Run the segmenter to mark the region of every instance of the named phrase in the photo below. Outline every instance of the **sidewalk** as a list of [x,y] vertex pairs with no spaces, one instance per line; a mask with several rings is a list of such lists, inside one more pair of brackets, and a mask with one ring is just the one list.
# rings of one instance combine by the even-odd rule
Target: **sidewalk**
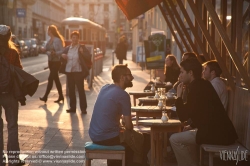
[[[87,83],[85,81],[85,86],[88,106],[87,115],[81,115],[79,109],[76,114],[69,114],[65,111],[68,107],[68,98],[64,104],[55,104],[53,99],[57,100],[57,92],[54,86],[49,97],[50,101],[45,104],[38,100],[39,95],[43,93],[47,85],[46,84],[39,86],[38,92],[32,97],[27,97],[27,105],[23,107],[20,107],[19,114],[19,143],[22,154],[30,155],[26,159],[26,165],[34,166],[47,165],[63,165],[65,164],[56,162],[72,162],[64,165],[73,165],[80,166],[84,165],[84,146],[85,142],[90,141],[88,134],[89,125],[95,101],[99,91],[102,86],[108,83],[112,83],[111,75],[112,61],[112,50],[107,50],[103,67],[103,72],[98,76],[94,80],[92,89],[88,89]],[[133,84],[135,85],[131,88],[126,89],[125,91],[142,90],[148,82],[150,78],[149,74],[144,71],[132,61],[132,53],[128,51],[127,60],[123,64],[127,63],[134,77]],[[106,166],[106,160],[92,160],[92,166]],[[7,150],[7,127],[5,121],[4,130],[4,149]],[[64,93],[65,95],[66,85],[66,80],[64,75],[60,77]],[[118,64],[118,60],[115,57],[115,64]],[[78,163],[71,163],[73,162],[80,162]]]

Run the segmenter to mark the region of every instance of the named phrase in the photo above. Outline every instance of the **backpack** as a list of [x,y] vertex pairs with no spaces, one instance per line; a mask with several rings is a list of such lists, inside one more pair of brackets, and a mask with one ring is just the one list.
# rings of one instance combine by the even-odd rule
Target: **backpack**
[[11,84],[12,83],[11,70],[10,65],[6,58],[5,58],[3,54],[0,53],[0,93],[6,92],[6,93],[10,92]]

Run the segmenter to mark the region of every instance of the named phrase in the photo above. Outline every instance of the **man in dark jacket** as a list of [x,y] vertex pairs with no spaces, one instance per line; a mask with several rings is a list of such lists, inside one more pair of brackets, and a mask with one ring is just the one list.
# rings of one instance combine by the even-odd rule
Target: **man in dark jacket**
[[[198,162],[197,149],[198,145],[203,144],[213,144],[226,145],[233,144],[237,138],[236,132],[232,123],[228,117],[224,108],[216,92],[210,82],[205,80],[201,78],[202,66],[197,59],[188,59],[181,62],[181,72],[179,78],[181,82],[177,88],[177,93],[176,110],[179,118],[182,122],[186,121],[190,118],[192,120],[192,124],[189,126],[193,129],[178,133],[174,134],[170,137],[170,141],[177,159],[178,165],[181,166],[198,166]],[[188,85],[188,89],[187,102],[184,104],[182,97],[183,88],[184,88],[183,84]]]
[[[18,117],[18,101],[10,91],[6,90],[7,91],[1,91],[0,96],[0,116],[2,113],[2,107],[3,107],[5,111],[5,115],[7,123],[8,132],[8,136],[7,151],[9,159],[8,160],[10,166],[24,165],[23,164],[19,159],[18,155],[19,157],[20,150],[18,140],[18,123],[17,125]],[[19,55],[16,48],[15,49],[14,43],[12,43],[10,39],[11,35],[10,27],[5,25],[0,25],[0,56],[4,56],[8,62],[8,63],[18,67],[22,69],[22,65],[21,64]],[[4,119],[0,118],[0,165],[4,165],[3,162],[3,120]],[[12,87],[7,88],[11,90]]]
[[123,64],[123,59],[126,60],[127,58],[126,59],[127,49],[127,40],[125,36],[123,36],[119,38],[119,43],[118,43],[116,48],[115,50],[116,56],[119,61],[119,64]]

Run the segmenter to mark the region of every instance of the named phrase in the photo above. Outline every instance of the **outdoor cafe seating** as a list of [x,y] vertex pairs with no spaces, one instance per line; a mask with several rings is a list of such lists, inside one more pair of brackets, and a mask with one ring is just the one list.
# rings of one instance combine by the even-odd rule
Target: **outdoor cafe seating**
[[167,143],[167,133],[171,132],[181,132],[183,125],[178,119],[172,119],[171,114],[176,111],[174,105],[176,97],[172,92],[168,92],[173,86],[165,83],[159,84],[154,84],[153,82],[149,82],[145,88],[144,87],[144,92],[129,92],[129,94],[134,96],[134,100],[137,99],[139,100],[139,105],[134,104],[131,108],[132,113],[135,117],[134,119],[135,123],[134,127],[136,131],[139,131],[143,133],[149,133],[151,138],[151,150],[150,165],[163,166],[163,151],[166,155]]

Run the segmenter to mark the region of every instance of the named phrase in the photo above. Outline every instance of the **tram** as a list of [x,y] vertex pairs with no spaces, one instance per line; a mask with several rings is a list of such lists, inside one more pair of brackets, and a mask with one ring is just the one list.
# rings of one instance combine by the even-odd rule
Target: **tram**
[[100,25],[89,20],[81,17],[69,17],[61,21],[63,29],[63,35],[65,39],[65,44],[66,46],[70,44],[71,43],[70,34],[74,31],[79,31],[80,35],[80,43],[85,44],[89,44],[94,45],[94,49],[99,48],[100,48],[103,53],[103,55],[105,55],[106,49],[106,29]]

